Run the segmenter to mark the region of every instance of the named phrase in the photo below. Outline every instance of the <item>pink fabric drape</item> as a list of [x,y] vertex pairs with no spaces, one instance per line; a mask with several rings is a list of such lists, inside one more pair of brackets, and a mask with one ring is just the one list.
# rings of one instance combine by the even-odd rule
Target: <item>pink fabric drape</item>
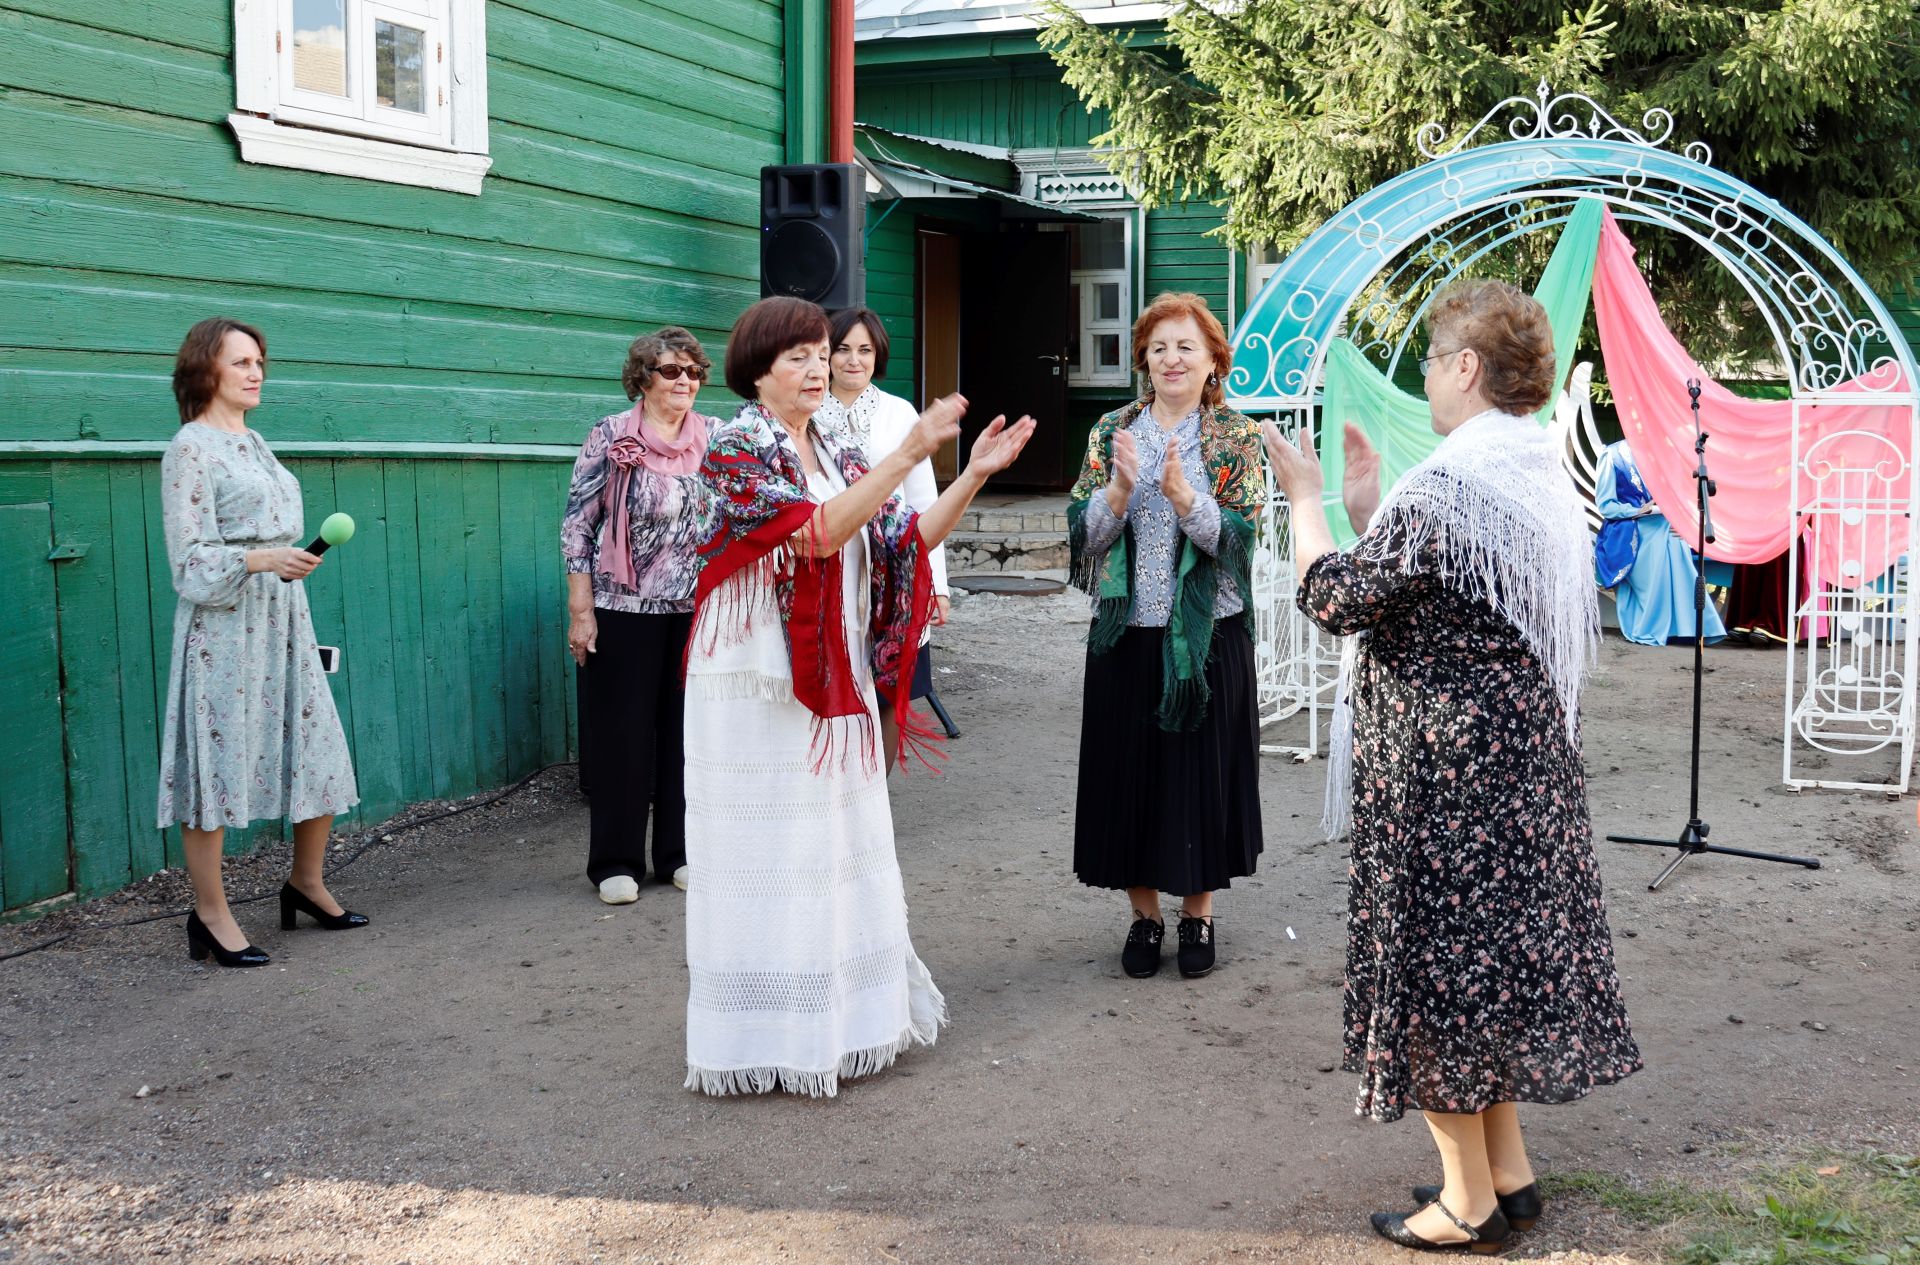
[[[1711,511],[1717,537],[1707,556],[1731,563],[1765,563],[1787,550],[1794,518],[1791,500],[1792,404],[1740,398],[1708,377],[1668,330],[1632,255],[1634,249],[1609,212],[1602,227],[1592,295],[1606,372],[1624,433],[1655,502],[1684,541],[1696,540],[1697,522],[1692,420],[1686,381],[1701,380],[1701,427],[1708,435],[1708,465],[1717,487]],[[1809,574],[1829,586],[1853,587],[1876,580],[1907,547],[1907,519],[1903,512],[1874,514],[1873,503],[1904,512],[1909,487],[1904,467],[1911,458],[1911,411],[1902,405],[1801,405],[1801,501],[1862,507],[1866,513],[1822,512],[1807,515],[1802,549]],[[1899,366],[1836,387],[1839,392],[1904,390]],[[1810,454],[1819,480],[1817,487],[1806,465]]]

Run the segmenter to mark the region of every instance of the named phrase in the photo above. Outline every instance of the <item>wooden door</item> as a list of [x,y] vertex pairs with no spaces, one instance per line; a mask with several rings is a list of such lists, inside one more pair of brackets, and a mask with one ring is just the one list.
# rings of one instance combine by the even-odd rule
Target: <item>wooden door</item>
[[10,609],[0,626],[0,701],[8,721],[0,730],[0,909],[16,909],[63,894],[72,888],[69,842],[69,821],[60,682],[60,654],[54,564],[51,560],[52,517],[49,503],[0,506],[0,593],[6,593]]
[[966,242],[966,286],[962,325],[962,391],[971,402],[961,438],[965,446],[999,413],[1011,419],[1030,413],[1039,425],[1019,459],[990,484],[996,487],[1054,490],[1065,486],[1065,442],[1067,419],[1067,354],[1071,328],[1068,234],[1023,229],[971,235]]

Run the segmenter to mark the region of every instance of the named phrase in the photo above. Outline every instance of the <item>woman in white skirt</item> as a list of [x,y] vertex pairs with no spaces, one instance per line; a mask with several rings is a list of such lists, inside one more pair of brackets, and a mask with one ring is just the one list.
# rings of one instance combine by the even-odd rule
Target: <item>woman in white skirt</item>
[[1033,421],[996,419],[975,442],[967,469],[923,515],[911,511],[893,494],[914,466],[956,435],[966,401],[953,395],[934,402],[892,454],[869,469],[856,447],[814,425],[829,379],[829,324],[820,307],[778,296],[750,306],[727,338],[725,382],[747,405],[712,433],[703,472],[719,499],[723,520],[698,585],[687,672],[686,755],[689,1004],[687,1088],[713,1094],[773,1091],[833,1096],[841,1079],[879,1071],[915,1042],[931,1044],[945,1018],[944,1001],[910,942],[880,748],[876,695],[887,693],[904,723],[902,760],[931,737],[906,707],[920,637],[934,606],[927,552],[942,542],[989,475],[1006,468],[1032,435]]

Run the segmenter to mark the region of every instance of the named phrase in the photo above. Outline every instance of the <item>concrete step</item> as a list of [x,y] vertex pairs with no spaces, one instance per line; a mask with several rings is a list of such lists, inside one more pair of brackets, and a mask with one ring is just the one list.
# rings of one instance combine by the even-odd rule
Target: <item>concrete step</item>
[[957,527],[958,532],[1016,534],[1027,533],[1054,533],[1064,538],[1067,528],[1067,517],[1064,510],[1018,511],[988,508],[984,509],[971,509],[963,515]]
[[1064,570],[1068,565],[1068,547],[1064,532],[1024,532],[954,531],[945,541],[950,574],[1013,572],[1025,573]]

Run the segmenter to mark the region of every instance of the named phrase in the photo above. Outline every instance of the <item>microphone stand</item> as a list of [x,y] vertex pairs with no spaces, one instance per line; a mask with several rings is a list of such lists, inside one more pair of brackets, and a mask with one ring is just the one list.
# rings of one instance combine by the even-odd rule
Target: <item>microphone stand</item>
[[1708,436],[1700,427],[1700,380],[1689,379],[1687,386],[1695,429],[1697,503],[1699,528],[1694,593],[1696,628],[1694,646],[1692,736],[1689,820],[1677,840],[1615,835],[1606,835],[1607,841],[1646,846],[1678,848],[1678,853],[1650,884],[1648,890],[1656,892],[1685,860],[1705,852],[1820,869],[1819,860],[1707,844],[1710,827],[1700,816],[1699,805],[1706,595],[1704,546],[1716,539],[1710,520],[1709,500],[1718,491],[1708,472],[1705,453]]

